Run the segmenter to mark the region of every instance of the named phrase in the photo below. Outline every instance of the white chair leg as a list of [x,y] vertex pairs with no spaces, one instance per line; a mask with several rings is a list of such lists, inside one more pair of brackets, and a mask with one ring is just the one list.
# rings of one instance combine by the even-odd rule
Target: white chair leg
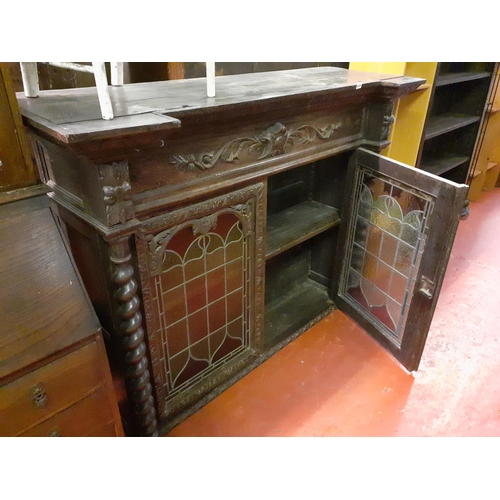
[[123,73],[123,62],[112,62],[110,63],[111,69],[111,85],[115,86],[119,86],[123,85],[124,78]]
[[36,62],[21,62],[20,65],[22,76],[24,91],[26,97],[38,97],[39,93],[39,82]]
[[105,68],[105,62],[92,62],[99,101],[101,109],[102,118],[106,120],[114,119],[114,115],[110,97],[109,94],[108,83]]
[[206,62],[206,67],[207,89],[207,96],[210,97],[215,97],[215,62]]

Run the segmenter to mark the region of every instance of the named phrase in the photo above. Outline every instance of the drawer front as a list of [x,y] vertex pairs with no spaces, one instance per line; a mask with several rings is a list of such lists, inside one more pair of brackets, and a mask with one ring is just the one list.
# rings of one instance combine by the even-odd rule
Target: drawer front
[[103,388],[61,412],[29,430],[21,435],[24,437],[72,437],[99,436],[115,436],[117,435],[113,421],[113,414],[106,394],[106,390]]
[[0,435],[7,436],[18,435],[33,426],[49,418],[82,399],[99,388],[103,383],[103,376],[100,364],[98,345],[95,341],[73,352],[68,354],[0,388]]
[[115,422],[111,422],[93,431],[86,437],[123,437],[123,433],[120,431],[121,425],[117,426]]

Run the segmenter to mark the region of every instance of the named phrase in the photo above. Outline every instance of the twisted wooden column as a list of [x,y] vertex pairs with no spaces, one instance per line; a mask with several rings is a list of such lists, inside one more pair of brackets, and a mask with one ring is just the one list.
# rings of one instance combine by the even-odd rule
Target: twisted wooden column
[[140,309],[140,301],[137,291],[138,286],[134,276],[134,269],[130,263],[131,257],[128,239],[125,238],[111,245],[112,280],[117,287],[114,295],[118,305],[117,314],[119,322],[118,329],[121,336],[120,340],[124,356],[126,386],[135,416],[135,420],[141,436],[158,436],[156,415],[149,370],[144,339],[144,331],[142,325],[142,315]]

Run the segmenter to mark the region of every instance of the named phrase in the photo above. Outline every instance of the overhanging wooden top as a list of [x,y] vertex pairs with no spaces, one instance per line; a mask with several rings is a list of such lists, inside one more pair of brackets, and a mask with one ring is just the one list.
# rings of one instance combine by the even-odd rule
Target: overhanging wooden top
[[226,107],[233,107],[252,102],[281,100],[295,96],[304,96],[357,90],[368,87],[378,87],[389,92],[406,88],[415,89],[426,81],[422,79],[349,70],[331,67],[311,68],[216,77],[216,98],[206,97],[206,79],[202,78],[130,84],[109,88],[115,114],[114,120],[102,120],[95,87],[63,90],[41,91],[39,98],[26,98],[23,93],[17,93],[21,112],[27,124],[64,143],[74,143],[151,131],[166,131],[180,127],[182,117],[194,112],[208,113]]

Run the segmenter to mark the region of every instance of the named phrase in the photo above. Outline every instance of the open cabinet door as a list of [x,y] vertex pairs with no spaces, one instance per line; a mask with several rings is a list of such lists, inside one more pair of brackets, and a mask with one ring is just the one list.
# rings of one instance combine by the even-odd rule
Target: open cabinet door
[[431,322],[459,221],[459,216],[467,195],[468,188],[360,148],[353,156],[350,164],[343,207],[333,285],[334,299],[340,308],[350,316],[387,349],[410,371],[417,369]]

